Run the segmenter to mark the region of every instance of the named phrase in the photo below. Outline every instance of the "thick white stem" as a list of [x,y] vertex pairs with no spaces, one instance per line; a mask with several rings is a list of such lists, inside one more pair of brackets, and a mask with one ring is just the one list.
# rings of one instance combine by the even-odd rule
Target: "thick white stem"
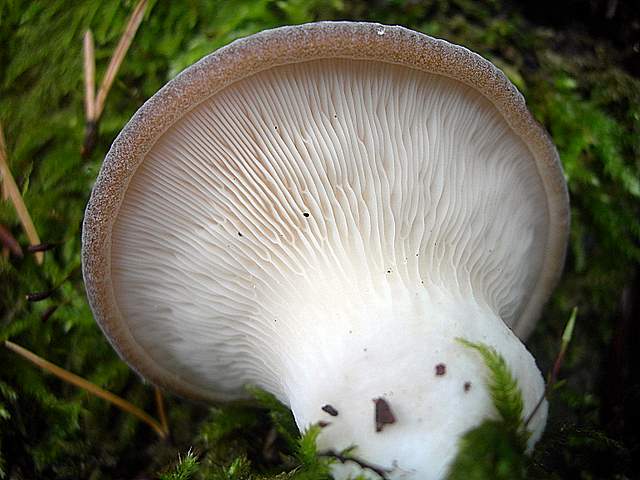
[[[388,478],[429,480],[443,478],[457,450],[457,442],[464,433],[488,418],[496,418],[496,413],[486,386],[487,370],[479,355],[455,340],[462,338],[492,346],[504,356],[522,391],[527,416],[543,393],[544,382],[532,356],[498,316],[471,298],[462,298],[437,288],[417,288],[413,291],[405,286],[391,283],[388,298],[364,295],[349,298],[347,311],[340,312],[337,304],[317,305],[305,311],[330,316],[336,321],[322,322],[317,318],[309,319],[306,325],[332,325],[335,330],[328,341],[309,332],[309,341],[300,347],[301,360],[287,365],[286,394],[301,430],[319,421],[330,422],[320,435],[318,445],[320,450],[339,450],[355,445],[354,455],[367,462],[391,470]],[[383,397],[391,409],[396,420],[376,433],[374,400]],[[533,431],[531,446],[540,437],[546,421],[546,404],[529,428]],[[360,471],[356,463],[336,466],[334,474],[340,480]],[[321,408],[330,404],[339,414],[334,417]]]

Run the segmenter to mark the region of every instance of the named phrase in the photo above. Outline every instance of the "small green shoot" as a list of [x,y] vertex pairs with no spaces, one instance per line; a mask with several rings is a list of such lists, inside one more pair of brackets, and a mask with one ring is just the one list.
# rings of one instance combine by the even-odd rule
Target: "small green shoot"
[[566,350],[572,338],[574,330],[577,315],[578,311],[578,307],[573,307],[571,314],[563,333],[562,338],[561,351],[563,354]]
[[172,471],[159,475],[159,480],[190,480],[198,473],[199,469],[198,459],[196,454],[192,451],[190,449],[183,458],[178,457],[178,463],[173,467]]
[[558,373],[561,367],[569,344],[572,338],[575,326],[578,311],[578,307],[574,307],[565,327],[562,335],[560,348],[552,369],[548,374],[544,393],[539,400],[534,408],[525,421],[525,426],[528,425],[539,409],[543,402],[556,387]]

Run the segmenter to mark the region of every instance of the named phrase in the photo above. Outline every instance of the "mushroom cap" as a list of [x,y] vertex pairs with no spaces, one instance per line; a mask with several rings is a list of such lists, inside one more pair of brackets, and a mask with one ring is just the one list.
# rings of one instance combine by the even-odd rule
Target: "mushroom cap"
[[[291,360],[287,347],[310,337],[303,324],[309,311],[331,313],[322,306],[365,291],[364,304],[384,291],[389,281],[417,288],[445,287],[494,311],[522,340],[530,333],[562,270],[569,223],[568,195],[557,153],[547,134],[531,116],[520,93],[493,64],[465,48],[400,27],[350,22],[322,22],[265,31],[236,41],[202,59],[172,80],[140,108],[115,140],[103,164],[86,211],[83,232],[83,273],[93,315],[119,354],[143,376],[182,395],[203,400],[226,400],[244,397],[243,384],[255,383],[287,401],[279,368]],[[312,334],[331,334],[330,322]],[[287,305],[296,306],[290,314],[282,313]]]

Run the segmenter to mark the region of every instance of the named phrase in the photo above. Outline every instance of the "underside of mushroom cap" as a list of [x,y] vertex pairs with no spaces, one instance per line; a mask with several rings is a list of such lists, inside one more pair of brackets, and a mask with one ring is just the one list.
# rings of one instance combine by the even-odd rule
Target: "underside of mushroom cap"
[[[412,294],[443,290],[452,298],[471,299],[478,308],[499,316],[522,338],[529,333],[562,269],[568,222],[567,193],[555,149],[527,111],[523,99],[498,69],[468,50],[398,27],[341,22],[280,28],[233,43],[186,70],[144,105],[118,137],[105,161],[88,206],[83,234],[83,267],[90,302],[96,318],[117,349],[141,374],[182,394],[203,399],[242,398],[246,383],[258,384],[287,401],[283,372],[305,352],[301,345],[325,341],[337,330],[376,330],[361,315],[349,314],[399,289]],[[398,320],[398,329],[412,328]]]

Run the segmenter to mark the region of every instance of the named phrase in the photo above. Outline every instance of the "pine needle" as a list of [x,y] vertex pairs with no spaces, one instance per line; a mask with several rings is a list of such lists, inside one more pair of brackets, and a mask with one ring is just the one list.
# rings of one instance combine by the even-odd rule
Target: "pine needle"
[[87,122],[95,122],[96,118],[95,111],[95,63],[94,42],[91,30],[87,30],[84,35],[83,42],[84,75],[85,89],[85,114]]
[[143,18],[147,0],[140,0],[134,9],[130,16],[126,27],[112,56],[108,67],[99,89],[95,103],[94,121],[98,120],[102,114],[107,96],[110,90],[123,60],[130,46],[140,24]]
[[30,351],[10,341],[4,340],[4,346],[40,368],[77,387],[85,390],[95,396],[105,400],[126,412],[133,415],[151,427],[157,433],[160,438],[165,439],[168,433],[155,419],[139,408],[122,398],[97,386],[86,380],[42,358]]
[[161,390],[156,386],[154,386],[154,390],[156,405],[157,410],[161,425],[164,432],[169,433],[169,429],[168,422],[165,409],[163,395]]
[[125,29],[112,56],[99,89],[95,98],[95,61],[93,37],[90,29],[85,33],[83,43],[84,72],[85,84],[85,110],[86,120],[84,140],[81,150],[82,157],[88,157],[94,149],[97,140],[98,128],[98,123],[103,112],[107,96],[140,24],[144,16],[147,0],[140,0],[131,14]]
[[[13,204],[19,219],[28,238],[31,245],[36,245],[41,243],[39,236],[21,195],[14,178],[11,173],[8,164],[6,146],[3,131],[0,123],[0,180],[2,180],[2,186],[4,194]],[[41,266],[44,256],[43,252],[37,252],[35,256],[37,263]]]

